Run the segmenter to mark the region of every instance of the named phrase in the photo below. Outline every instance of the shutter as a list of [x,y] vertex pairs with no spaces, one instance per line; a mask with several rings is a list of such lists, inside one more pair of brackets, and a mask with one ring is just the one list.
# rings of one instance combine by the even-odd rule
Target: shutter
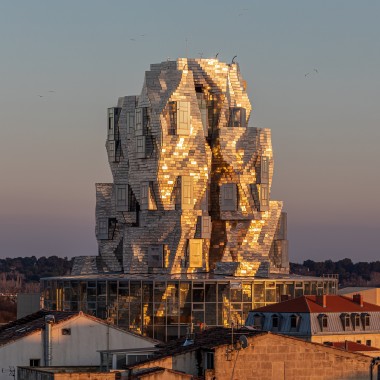
[[203,238],[210,239],[211,237],[211,217],[209,216],[202,216],[201,219],[201,237]]
[[236,211],[237,209],[237,188],[236,184],[232,183],[228,183],[230,184],[222,184],[221,193],[221,201],[220,208],[221,206],[221,211]]
[[181,208],[184,210],[189,209],[193,209],[193,178],[190,176],[182,176],[181,179]]
[[261,160],[260,177],[260,183],[265,184],[267,184],[269,181],[269,157],[263,156],[261,156]]
[[98,218],[98,229],[97,238],[100,240],[107,240],[108,238],[108,218]]
[[190,129],[190,103],[188,102],[178,101],[177,104],[177,134],[180,135],[189,135]]
[[143,131],[142,108],[136,108],[135,113],[135,134],[136,136],[140,136],[143,135]]
[[116,211],[127,211],[128,209],[128,204],[127,189],[127,185],[115,185],[115,201]]
[[199,268],[203,266],[202,263],[202,252],[203,240],[201,239],[189,239],[189,267],[195,268]]

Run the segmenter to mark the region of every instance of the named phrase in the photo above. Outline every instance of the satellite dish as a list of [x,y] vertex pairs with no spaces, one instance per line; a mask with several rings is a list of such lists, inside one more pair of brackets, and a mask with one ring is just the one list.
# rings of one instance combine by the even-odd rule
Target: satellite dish
[[241,335],[239,338],[239,341],[241,345],[241,348],[244,349],[248,347],[249,343],[247,337],[245,335]]

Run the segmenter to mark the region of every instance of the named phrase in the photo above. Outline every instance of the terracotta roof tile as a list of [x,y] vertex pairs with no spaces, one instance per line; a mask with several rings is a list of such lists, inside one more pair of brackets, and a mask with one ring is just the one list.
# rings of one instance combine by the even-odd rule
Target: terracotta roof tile
[[342,341],[344,342],[332,342],[332,347],[354,352],[357,351],[380,351],[380,349],[370,346],[365,345],[350,341],[345,341],[347,342]]
[[254,311],[261,312],[292,312],[305,313],[348,312],[367,312],[380,311],[380,306],[370,303],[364,302],[362,307],[358,303],[354,302],[352,298],[336,295],[326,295],[326,307],[324,307],[317,302],[317,296],[313,295],[309,295],[307,296],[303,296],[271,305],[254,309]]

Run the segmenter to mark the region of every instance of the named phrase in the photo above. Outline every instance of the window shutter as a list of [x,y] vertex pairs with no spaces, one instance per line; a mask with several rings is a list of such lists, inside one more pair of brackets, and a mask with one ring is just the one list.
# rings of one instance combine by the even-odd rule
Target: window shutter
[[203,240],[201,239],[189,239],[189,267],[197,268],[202,267],[202,252]]
[[237,209],[237,188],[236,184],[232,183],[228,183],[230,184],[222,184],[221,191],[221,203],[220,205],[221,211],[236,211]]
[[128,209],[128,204],[127,189],[127,185],[115,185],[115,201],[116,211],[127,211]]
[[163,266],[163,245],[150,245],[148,248],[148,267],[155,268],[162,268]]
[[136,157],[139,158],[145,158],[146,156],[146,143],[145,136],[137,136],[136,139]]
[[177,104],[177,134],[180,135],[189,135],[190,129],[190,102],[178,101]]
[[261,160],[260,177],[260,183],[265,184],[267,184],[269,181],[269,157],[263,156],[261,156]]
[[211,237],[211,225],[212,227],[211,221],[211,217],[209,216],[202,216],[201,219],[201,237],[204,238],[210,239]]
[[143,135],[143,127],[142,112],[142,108],[136,108],[135,113],[135,134],[136,136],[140,136]]
[[107,240],[108,238],[108,218],[98,218],[98,232],[97,236],[99,240]]
[[193,209],[193,205],[194,201],[193,200],[193,178],[190,176],[182,176],[181,179],[181,208],[184,210],[189,209]]

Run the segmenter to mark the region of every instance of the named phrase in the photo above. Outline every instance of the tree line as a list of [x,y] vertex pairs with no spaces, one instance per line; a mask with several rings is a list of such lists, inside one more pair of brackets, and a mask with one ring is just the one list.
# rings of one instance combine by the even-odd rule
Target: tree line
[[353,263],[351,259],[346,258],[335,262],[331,260],[327,260],[319,262],[316,262],[312,260],[305,260],[302,264],[294,263],[290,263],[291,273],[304,275],[319,276],[327,274],[337,274],[339,277],[339,283],[341,287],[346,286],[380,286],[380,261],[370,262],[361,262]]

